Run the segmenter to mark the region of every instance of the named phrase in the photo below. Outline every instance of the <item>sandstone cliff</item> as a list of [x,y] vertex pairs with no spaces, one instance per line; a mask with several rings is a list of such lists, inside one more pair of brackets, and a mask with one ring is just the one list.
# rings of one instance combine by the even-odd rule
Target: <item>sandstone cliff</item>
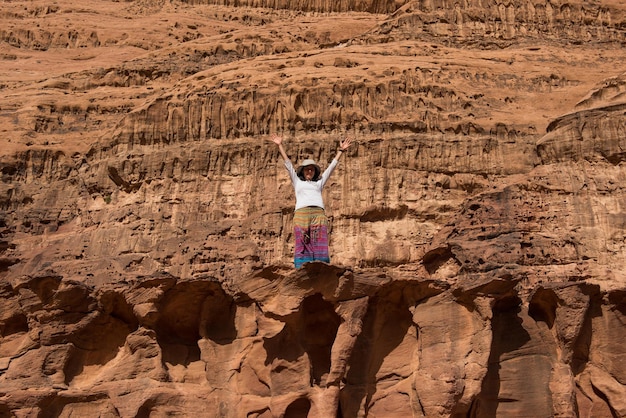
[[[2,133],[0,206],[0,417],[154,417],[177,416],[238,417],[626,417],[626,214],[626,5],[620,1],[277,1],[111,1],[16,1],[3,3],[0,12],[0,129]],[[356,140],[328,183],[325,196],[332,227],[331,264],[313,263],[296,272],[291,265],[293,192],[276,147],[267,138],[275,131],[285,136],[287,151],[295,161],[310,157],[328,165],[343,134]]]

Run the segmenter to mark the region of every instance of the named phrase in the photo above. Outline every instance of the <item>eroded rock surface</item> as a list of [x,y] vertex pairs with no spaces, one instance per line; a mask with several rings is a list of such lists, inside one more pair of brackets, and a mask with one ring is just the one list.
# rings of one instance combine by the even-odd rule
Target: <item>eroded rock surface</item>
[[[626,215],[626,119],[626,7],[623,2],[469,1],[189,1],[150,0],[81,2],[36,0],[4,2],[0,11],[0,156],[0,417],[153,417],[198,415],[216,417],[626,417]],[[357,142],[345,155],[324,192],[332,225],[331,264],[312,263],[297,271],[291,268],[293,193],[276,147],[266,138],[275,131],[285,136],[287,152],[297,161],[310,156],[327,165],[342,135],[352,135]]]

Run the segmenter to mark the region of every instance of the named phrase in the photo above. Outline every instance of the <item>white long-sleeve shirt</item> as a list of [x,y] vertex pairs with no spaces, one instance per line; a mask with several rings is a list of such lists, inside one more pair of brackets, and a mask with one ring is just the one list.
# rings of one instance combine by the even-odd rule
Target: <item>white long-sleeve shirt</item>
[[334,159],[324,171],[317,181],[304,181],[299,178],[290,160],[285,160],[285,166],[290,176],[295,191],[296,199],[296,203],[295,210],[309,206],[316,206],[324,209],[324,204],[322,196],[322,190],[325,184],[334,170],[338,163],[338,159]]

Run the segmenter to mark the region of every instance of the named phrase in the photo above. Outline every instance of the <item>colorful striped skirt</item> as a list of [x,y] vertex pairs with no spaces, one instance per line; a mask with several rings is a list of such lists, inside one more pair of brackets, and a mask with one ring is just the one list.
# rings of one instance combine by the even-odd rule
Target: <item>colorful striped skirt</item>
[[319,207],[305,207],[295,211],[294,218],[294,227],[295,245],[294,262],[295,268],[300,268],[304,263],[316,260],[329,263],[330,261],[328,246],[328,220],[323,209]]

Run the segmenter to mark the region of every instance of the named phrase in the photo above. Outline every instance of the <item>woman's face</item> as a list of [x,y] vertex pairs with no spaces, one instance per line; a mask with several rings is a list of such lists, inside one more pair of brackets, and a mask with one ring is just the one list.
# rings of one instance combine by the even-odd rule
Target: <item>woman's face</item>
[[303,172],[305,180],[311,180],[314,178],[315,174],[316,171],[314,166],[312,165],[308,165],[303,168]]

